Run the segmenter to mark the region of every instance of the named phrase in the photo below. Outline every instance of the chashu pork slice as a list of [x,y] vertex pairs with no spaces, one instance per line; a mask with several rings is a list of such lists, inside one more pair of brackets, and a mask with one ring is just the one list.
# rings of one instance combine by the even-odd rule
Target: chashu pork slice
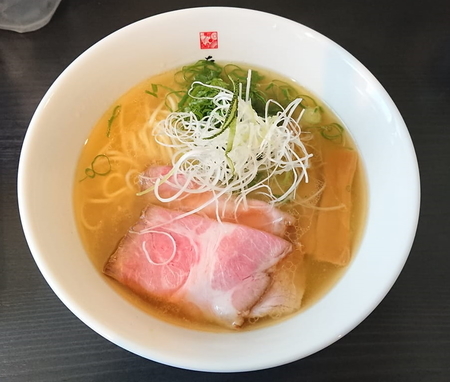
[[[214,199],[211,191],[204,192],[194,193],[184,192],[174,200],[161,204],[167,208],[186,211],[192,211],[201,207],[199,213],[214,219],[226,222],[230,222],[244,225],[268,232],[281,237],[285,234],[287,227],[293,224],[295,220],[293,216],[265,202],[254,199],[247,199],[247,204],[241,203],[236,209],[234,196],[224,195],[219,196],[216,201],[211,203],[210,201]],[[155,185],[158,179],[162,180],[158,189],[159,195],[163,198],[167,199],[175,195],[187,181],[183,175],[172,175],[166,178],[172,169],[172,166],[150,166],[141,176],[141,190],[143,191]],[[187,188],[193,190],[198,188],[195,184],[189,183]],[[151,202],[160,204],[153,194]]]
[[252,308],[261,298],[271,284],[271,269],[291,251],[291,244],[285,240],[272,234],[242,225],[221,222],[194,214],[186,216],[181,212],[150,205],[143,213],[137,223],[121,241],[115,253],[111,255],[104,268],[104,272],[140,295],[162,299],[185,308],[194,305],[207,317],[227,327],[239,327],[249,315]]

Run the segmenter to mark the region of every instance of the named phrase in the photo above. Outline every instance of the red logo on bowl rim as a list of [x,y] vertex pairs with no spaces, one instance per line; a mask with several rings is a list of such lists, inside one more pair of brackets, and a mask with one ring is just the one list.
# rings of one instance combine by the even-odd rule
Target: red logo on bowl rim
[[200,40],[200,49],[218,49],[218,32],[216,31],[208,31],[204,32],[200,32],[199,34]]

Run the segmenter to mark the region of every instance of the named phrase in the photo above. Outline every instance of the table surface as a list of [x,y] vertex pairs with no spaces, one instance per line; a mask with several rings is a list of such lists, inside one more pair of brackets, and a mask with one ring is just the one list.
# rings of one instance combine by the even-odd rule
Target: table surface
[[[450,380],[450,239],[450,152],[450,4],[447,0],[413,1],[324,0],[315,2],[288,0],[196,1],[166,0],[161,2],[141,0],[120,1],[63,0],[50,23],[39,31],[23,34],[0,30],[0,381],[11,381],[283,381],[444,381]],[[422,202],[417,235],[407,263],[397,282],[382,302],[366,320],[337,343],[304,359],[273,369],[239,374],[211,374],[178,369],[143,359],[112,344],[88,328],[63,305],[46,283],[35,264],[24,237],[18,212],[16,188],[19,155],[28,124],[40,100],[57,76],[79,55],[97,41],[121,27],[143,18],[174,9],[212,5],[237,6],[271,12],[299,22],[327,36],[349,51],[373,73],[390,94],[403,116],[414,142],[421,172]]]

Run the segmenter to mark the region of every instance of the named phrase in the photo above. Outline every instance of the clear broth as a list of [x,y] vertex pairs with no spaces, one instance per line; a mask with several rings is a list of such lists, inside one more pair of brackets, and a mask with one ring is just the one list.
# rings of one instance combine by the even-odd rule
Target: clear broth
[[[148,79],[134,87],[118,99],[105,113],[93,128],[82,150],[76,171],[74,190],[74,208],[77,225],[82,241],[91,260],[97,270],[101,272],[110,255],[114,252],[120,240],[138,219],[147,202],[145,198],[135,196],[138,191],[137,178],[148,166],[170,164],[170,153],[161,148],[153,139],[148,121],[153,110],[162,107],[161,100],[147,93],[155,83],[175,89],[174,70]],[[322,297],[341,278],[348,266],[342,267],[315,260],[307,254],[303,257],[300,248],[290,255],[292,259],[303,258],[303,265],[298,269],[296,280],[300,286],[306,273],[306,286],[299,312],[304,311]],[[227,330],[209,322],[193,319],[179,310],[176,306],[157,300],[148,300],[140,297],[110,278],[104,276],[115,290],[128,300],[150,314],[170,323],[200,330],[217,331]],[[365,218],[367,193],[362,165],[359,160],[352,187],[352,240],[351,247],[353,256],[362,234]],[[296,84],[277,75],[257,68],[268,79],[275,78],[283,80],[291,85],[301,94],[305,94],[316,99],[323,111],[323,125],[336,122],[343,126],[336,116],[311,93]],[[100,157],[93,166],[93,160],[99,155],[108,155],[112,172],[104,176],[96,174],[92,177],[86,177],[86,170],[94,167],[100,174],[107,166],[104,157]],[[312,129],[315,150],[320,151],[326,150],[335,143],[322,138]],[[291,315],[276,319],[265,318],[243,328],[250,329],[267,325],[291,316]],[[357,150],[347,131],[346,131],[344,146]],[[120,105],[120,111],[111,123],[111,118],[117,105]],[[295,208],[289,212],[296,214]],[[110,128],[110,137],[106,136]]]

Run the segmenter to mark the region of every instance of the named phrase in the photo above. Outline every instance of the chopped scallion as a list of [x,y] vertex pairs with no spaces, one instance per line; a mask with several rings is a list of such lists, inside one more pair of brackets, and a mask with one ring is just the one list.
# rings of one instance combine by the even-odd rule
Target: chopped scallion
[[119,114],[121,109],[121,105],[117,105],[113,110],[111,117],[108,119],[107,134],[106,134],[108,138],[110,137],[111,129],[113,123],[116,118]]
[[91,166],[85,169],[85,177],[80,180],[80,182],[88,178],[93,178],[97,175],[101,176],[105,176],[111,172],[111,164],[110,160],[108,156],[104,154],[96,155],[91,163]]

